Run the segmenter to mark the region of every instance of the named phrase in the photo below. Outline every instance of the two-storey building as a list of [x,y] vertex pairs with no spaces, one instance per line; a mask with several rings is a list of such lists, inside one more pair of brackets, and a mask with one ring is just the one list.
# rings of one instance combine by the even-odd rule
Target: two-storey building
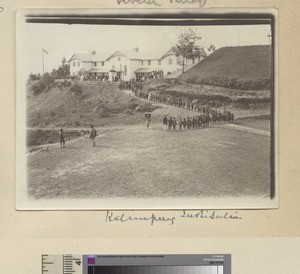
[[[105,77],[110,81],[114,81],[120,79],[126,81],[133,79],[138,79],[151,74],[159,75],[163,77],[181,69],[182,67],[182,57],[178,57],[171,49],[164,54],[154,53],[143,54],[137,50],[127,51],[122,51],[118,50],[109,56],[100,55],[95,52],[88,54],[82,54],[76,53],[69,59],[71,77],[76,77],[81,70],[92,76],[101,78]],[[196,62],[198,63],[206,57],[204,50],[201,50],[200,57],[196,60],[185,60],[185,64],[190,65]]]

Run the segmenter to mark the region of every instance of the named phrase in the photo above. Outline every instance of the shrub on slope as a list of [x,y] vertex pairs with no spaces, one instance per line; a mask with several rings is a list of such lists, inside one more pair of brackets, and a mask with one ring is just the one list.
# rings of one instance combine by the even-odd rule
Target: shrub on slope
[[48,90],[55,82],[54,76],[53,78],[49,73],[45,73],[42,77],[42,78],[32,85],[31,84],[30,88],[33,93],[33,95],[37,95]]
[[138,99],[134,98],[119,91],[117,86],[111,83],[93,82],[81,82],[77,84],[82,88],[82,92],[77,93],[66,89],[60,90],[56,85],[47,92],[28,98],[27,109],[27,119],[29,127],[42,126],[50,124],[57,126],[70,126],[68,127],[88,126],[92,124],[97,125],[107,124],[120,122],[131,123],[126,120],[133,112],[136,107],[145,103]]

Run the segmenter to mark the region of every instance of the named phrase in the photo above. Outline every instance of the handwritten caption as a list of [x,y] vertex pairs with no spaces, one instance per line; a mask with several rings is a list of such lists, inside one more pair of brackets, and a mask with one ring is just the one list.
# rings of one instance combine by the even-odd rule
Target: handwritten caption
[[[159,0],[116,0],[119,5],[124,4],[143,4],[157,6],[162,6]],[[184,4],[182,5],[191,4],[196,4],[201,8],[205,6],[207,4],[207,0],[169,0],[169,3],[172,4]]]
[[192,219],[223,220],[239,220],[243,218],[237,212],[231,213],[227,211],[225,212],[220,212],[208,210],[200,210],[196,212],[192,211],[182,210],[178,216],[169,216],[158,213],[150,213],[143,215],[143,213],[137,212],[134,211],[130,213],[124,212],[124,213],[116,211],[111,211],[107,210],[106,213],[105,222],[108,223],[145,222],[149,223],[152,226],[158,223],[162,223],[170,225],[174,225],[177,220],[185,219],[186,220]]

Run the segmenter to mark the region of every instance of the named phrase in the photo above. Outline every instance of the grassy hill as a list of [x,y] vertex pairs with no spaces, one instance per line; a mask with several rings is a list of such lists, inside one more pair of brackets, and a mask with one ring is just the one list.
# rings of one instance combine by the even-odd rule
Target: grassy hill
[[200,84],[218,86],[236,89],[247,90],[257,90],[270,89],[271,77],[271,64],[272,60],[271,51],[271,46],[265,45],[261,46],[224,47],[218,50],[206,58],[201,62],[187,71],[177,78],[184,81],[195,84]]
[[78,84],[82,87],[82,92],[72,92],[69,87],[61,90],[55,85],[48,90],[37,95],[33,95],[30,91],[30,87],[28,87],[27,109],[27,127],[34,127],[57,126],[66,127],[88,127],[92,124],[96,126],[101,126],[121,124],[133,124],[142,121],[144,113],[135,112],[135,107],[146,104],[142,101],[126,94],[119,90],[116,84],[109,83],[89,82],[82,82]]

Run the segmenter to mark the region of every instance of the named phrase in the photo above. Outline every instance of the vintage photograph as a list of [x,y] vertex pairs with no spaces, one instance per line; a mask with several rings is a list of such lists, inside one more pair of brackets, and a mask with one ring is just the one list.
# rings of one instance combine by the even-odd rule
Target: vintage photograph
[[97,10],[56,11],[46,10],[18,11],[16,28],[17,96],[17,209],[110,209],[243,208],[274,208],[278,206],[278,190],[276,178],[276,123],[277,119],[276,46],[276,17],[271,11],[220,13],[171,11],[167,13],[146,11],[142,13],[129,11],[120,14]]

